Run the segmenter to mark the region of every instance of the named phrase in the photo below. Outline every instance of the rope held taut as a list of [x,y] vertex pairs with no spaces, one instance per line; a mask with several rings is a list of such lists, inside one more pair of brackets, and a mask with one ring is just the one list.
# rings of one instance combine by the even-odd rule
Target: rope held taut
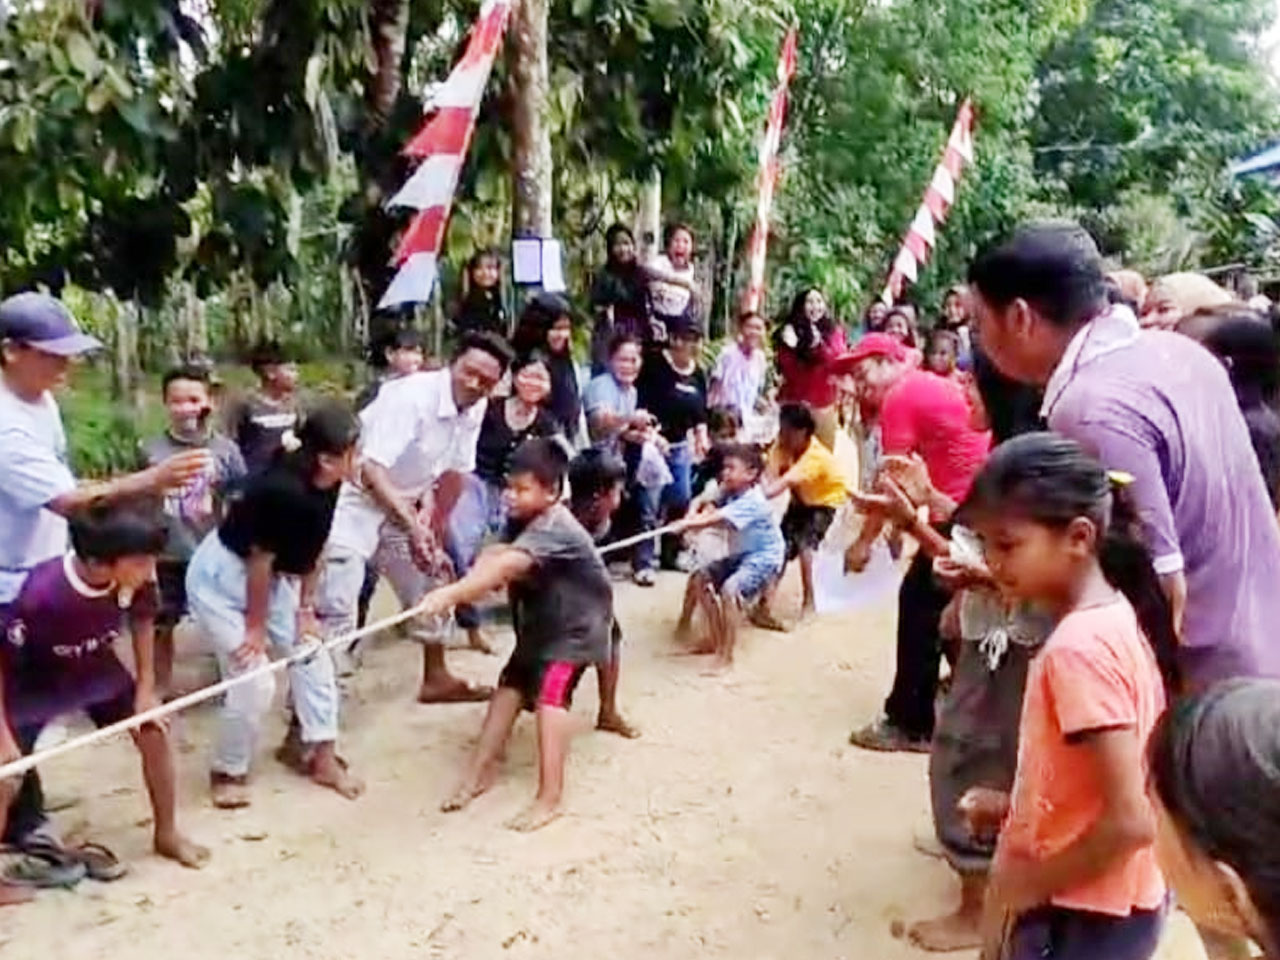
[[[160,720],[218,696],[239,685],[260,677],[281,671],[295,663],[305,661],[323,650],[330,650],[345,646],[414,618],[423,610],[424,604],[420,603],[394,615],[323,642],[314,642],[277,660],[273,660],[249,671],[200,689],[134,716],[0,766],[0,780],[22,775],[47,761]],[[680,524],[672,524],[606,545],[598,549],[602,556],[675,531]]]

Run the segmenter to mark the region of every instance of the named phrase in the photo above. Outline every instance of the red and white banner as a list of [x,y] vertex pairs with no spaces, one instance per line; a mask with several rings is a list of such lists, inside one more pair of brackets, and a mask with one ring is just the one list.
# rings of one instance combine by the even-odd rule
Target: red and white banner
[[743,312],[759,311],[763,297],[770,215],[779,174],[779,162],[778,157],[786,111],[788,86],[796,70],[797,48],[797,31],[793,28],[788,33],[784,42],[778,68],[778,85],[771,103],[765,136],[760,146],[758,184],[758,200],[756,221],[748,246],[749,280],[742,306]]
[[438,275],[438,260],[454,196],[475,125],[475,117],[505,32],[511,5],[510,0],[485,0],[470,35],[466,50],[446,81],[429,94],[425,108],[426,121],[404,149],[404,153],[421,161],[401,190],[388,202],[388,206],[412,208],[417,211],[403,234],[394,257],[400,269],[379,302],[379,308],[429,300]]
[[961,106],[941,161],[906,236],[903,246],[896,258],[881,298],[887,304],[892,304],[901,296],[906,284],[917,282],[920,268],[927,262],[932,250],[936,248],[937,232],[955,202],[956,186],[966,166],[974,162],[974,110],[971,100],[966,99]]

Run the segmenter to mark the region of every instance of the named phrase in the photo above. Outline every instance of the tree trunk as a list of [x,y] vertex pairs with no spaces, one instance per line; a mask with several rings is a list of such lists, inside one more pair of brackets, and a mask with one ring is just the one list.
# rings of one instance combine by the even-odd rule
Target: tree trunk
[[640,247],[644,257],[650,259],[661,252],[662,234],[662,179],[660,169],[655,167],[650,179],[644,184],[640,207],[638,230]]
[[114,305],[114,319],[112,342],[112,387],[113,399],[133,403],[138,367],[137,352],[139,319],[137,306],[131,302]]
[[371,0],[368,17],[373,59],[373,74],[366,92],[366,124],[370,130],[380,130],[390,118],[401,90],[401,66],[404,55],[409,17],[409,0]]
[[513,180],[513,231],[516,236],[547,238],[552,236],[553,169],[548,118],[549,74],[547,45],[549,0],[520,0],[513,10],[508,51],[508,62],[512,84]]

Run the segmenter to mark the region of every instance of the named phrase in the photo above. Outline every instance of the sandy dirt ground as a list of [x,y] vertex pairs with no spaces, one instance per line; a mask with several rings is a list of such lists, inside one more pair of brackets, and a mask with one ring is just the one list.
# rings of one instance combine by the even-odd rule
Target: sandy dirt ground
[[[115,884],[83,883],[72,892],[44,892],[35,905],[0,912],[0,957],[226,960],[230,958],[537,958],[561,956],[632,958],[918,958],[924,955],[890,935],[894,922],[927,916],[949,905],[955,889],[946,866],[913,851],[913,835],[929,832],[924,756],[874,756],[846,745],[850,727],[875,715],[893,673],[892,610],[819,621],[792,636],[747,632],[737,667],[728,679],[705,678],[701,660],[673,656],[670,638],[684,578],[667,574],[655,590],[619,587],[619,612],[626,634],[622,705],[645,735],[634,743],[588,731],[596,703],[594,677],[584,678],[574,710],[584,726],[571,755],[566,817],[532,836],[513,834],[502,823],[532,795],[535,777],[532,719],[520,721],[502,783],[460,815],[437,810],[479,726],[483,706],[425,707],[412,703],[420,655],[411,644],[387,636],[370,649],[344,718],[343,750],[370,785],[366,797],[349,803],[279,768],[264,743],[251,809],[219,812],[208,806],[205,764],[214,712],[200,709],[177,721],[183,819],[191,835],[213,847],[213,862],[202,872],[187,871],[149,855],[146,803],[132,747],[119,741],[53,762],[45,773],[53,793],[78,793],[82,802],[57,818],[64,829],[87,820],[91,834],[132,863],[132,874]],[[470,678],[492,682],[503,660],[459,650],[452,660]],[[1180,918],[1162,955],[1167,960],[1200,958],[1198,943]],[[278,738],[284,724],[277,710],[269,736]],[[783,612],[797,602],[791,582]]]

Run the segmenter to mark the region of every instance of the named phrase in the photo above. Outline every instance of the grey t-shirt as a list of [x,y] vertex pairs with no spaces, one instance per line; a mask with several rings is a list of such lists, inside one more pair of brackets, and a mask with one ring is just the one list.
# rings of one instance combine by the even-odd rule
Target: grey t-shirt
[[178,439],[167,432],[143,442],[142,451],[146,466],[153,466],[176,454],[190,450],[207,449],[212,455],[212,465],[204,476],[181,490],[174,491],[165,496],[163,506],[169,532],[163,559],[185,563],[190,559],[198,545],[218,523],[226,497],[246,475],[246,467],[238,447],[228,438],[214,434],[203,439],[187,440]]
[[1131,490],[1158,573],[1184,572],[1188,593],[1179,663],[1193,690],[1232,677],[1280,677],[1280,534],[1249,434],[1224,367],[1207,350],[1180,334],[1147,330],[1127,337],[1107,318],[1099,319],[1090,343],[1085,331],[1069,351],[1058,390],[1052,380],[1045,404],[1050,428],[1083,444],[1109,468],[1133,475]]
[[517,640],[515,659],[540,662],[596,663],[607,659],[610,631],[613,620],[612,589],[607,570],[590,535],[563,504],[558,504],[529,523],[512,541],[511,546],[528,554],[534,561],[533,571],[509,588]]

